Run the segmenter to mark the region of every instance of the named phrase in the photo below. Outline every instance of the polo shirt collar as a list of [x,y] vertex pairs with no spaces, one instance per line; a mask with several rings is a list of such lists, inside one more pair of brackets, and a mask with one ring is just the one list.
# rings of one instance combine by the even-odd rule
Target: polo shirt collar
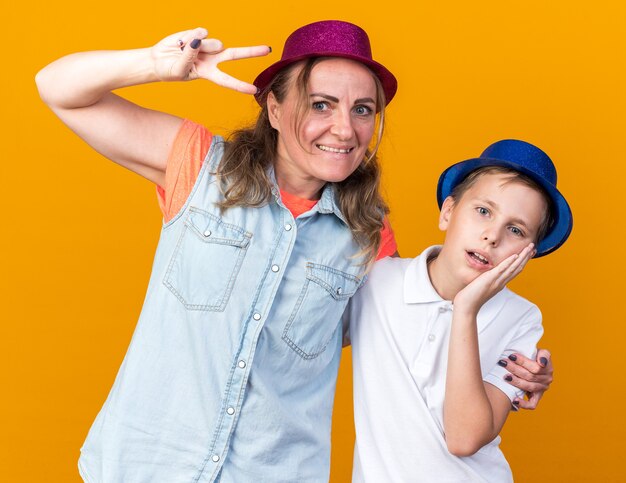
[[[433,286],[428,275],[427,262],[429,256],[438,254],[441,248],[440,244],[428,248],[422,252],[419,256],[412,260],[407,268],[404,279],[404,302],[408,304],[432,303],[441,302],[448,302],[439,295]],[[479,311],[481,318],[486,321],[491,320],[501,311],[510,293],[506,288],[499,292],[486,302]]]
[[417,257],[413,259],[407,268],[404,280],[404,303],[419,303],[442,302],[444,300],[433,287],[428,274],[427,263],[429,256],[439,253],[441,246],[431,246],[425,250]]

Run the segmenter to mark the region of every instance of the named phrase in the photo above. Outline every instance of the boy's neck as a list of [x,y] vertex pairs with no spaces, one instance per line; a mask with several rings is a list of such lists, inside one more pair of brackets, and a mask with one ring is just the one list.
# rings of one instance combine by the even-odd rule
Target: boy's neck
[[454,273],[448,269],[443,248],[439,252],[431,254],[427,262],[427,270],[430,281],[433,287],[440,297],[446,300],[453,301],[457,293],[463,289],[465,285],[454,277]]

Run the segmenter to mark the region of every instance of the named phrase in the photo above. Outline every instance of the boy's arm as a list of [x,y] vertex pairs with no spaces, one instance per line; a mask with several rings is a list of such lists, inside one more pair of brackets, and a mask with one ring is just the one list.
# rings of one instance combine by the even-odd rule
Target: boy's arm
[[463,313],[455,307],[450,338],[444,410],[444,423],[446,443],[449,451],[456,456],[470,456],[483,446],[493,440],[499,433],[505,422],[511,407],[511,403],[507,395],[496,387],[483,381],[480,364],[476,316],[468,313]]
[[490,384],[483,382],[481,369],[476,320],[478,312],[484,303],[497,293],[524,268],[527,261],[532,257],[534,246],[531,244],[518,255],[511,256],[492,269],[476,278],[455,296],[452,324],[450,337],[444,411],[444,428],[446,441],[449,451],[456,456],[467,456],[473,454],[497,436],[503,425],[510,409],[510,401],[504,393]]

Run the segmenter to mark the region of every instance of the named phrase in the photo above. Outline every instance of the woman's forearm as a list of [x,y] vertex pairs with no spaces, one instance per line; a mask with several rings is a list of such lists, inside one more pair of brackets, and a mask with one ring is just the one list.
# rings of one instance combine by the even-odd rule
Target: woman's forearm
[[42,99],[52,108],[71,109],[85,107],[95,104],[107,93],[113,90],[124,87],[152,82],[159,80],[154,70],[154,65],[149,48],[130,50],[81,52],[69,55],[59,59],[45,67],[37,74],[36,81]]

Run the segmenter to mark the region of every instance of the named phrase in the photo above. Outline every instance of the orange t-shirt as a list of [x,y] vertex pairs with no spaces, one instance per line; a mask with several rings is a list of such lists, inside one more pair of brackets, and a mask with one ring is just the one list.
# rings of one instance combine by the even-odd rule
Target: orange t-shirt
[[[157,186],[158,202],[166,222],[172,219],[184,205],[194,186],[211,143],[212,137],[206,127],[185,119],[175,139],[167,161],[165,180],[165,187]],[[309,210],[316,204],[317,200],[308,200],[280,190],[282,201],[295,218]],[[392,255],[397,251],[396,241],[387,217],[384,218],[384,226],[381,232],[382,238],[377,260]]]

